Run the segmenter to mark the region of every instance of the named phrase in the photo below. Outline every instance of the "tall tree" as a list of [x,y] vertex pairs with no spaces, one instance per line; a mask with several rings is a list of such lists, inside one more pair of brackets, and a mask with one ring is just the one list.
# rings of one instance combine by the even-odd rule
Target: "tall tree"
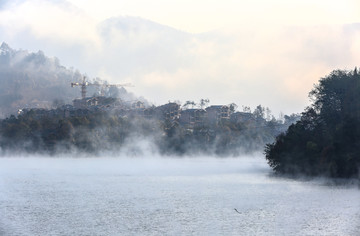
[[200,99],[200,104],[199,102],[200,109],[202,109],[208,105],[210,101],[209,99]]

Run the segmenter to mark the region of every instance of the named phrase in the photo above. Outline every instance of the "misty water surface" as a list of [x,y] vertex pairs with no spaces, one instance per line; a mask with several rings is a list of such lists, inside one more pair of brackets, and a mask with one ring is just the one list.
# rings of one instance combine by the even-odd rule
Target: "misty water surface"
[[332,186],[321,180],[313,181],[298,181],[271,177],[271,171],[261,155],[257,157],[218,159],[212,158],[187,158],[177,159],[152,157],[134,158],[45,158],[28,157],[24,158],[0,158],[0,235],[180,235],[360,235],[360,189],[356,186]]

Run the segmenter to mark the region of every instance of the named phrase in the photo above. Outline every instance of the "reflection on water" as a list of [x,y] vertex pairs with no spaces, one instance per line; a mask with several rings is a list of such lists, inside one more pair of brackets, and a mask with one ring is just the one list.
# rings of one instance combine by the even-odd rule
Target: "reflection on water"
[[0,158],[0,235],[161,235],[357,235],[360,230],[360,190],[356,187],[328,186],[316,181],[305,182],[269,177],[270,170],[262,158],[248,158],[226,159],[203,158],[165,159],[152,157],[152,158],[38,158]]

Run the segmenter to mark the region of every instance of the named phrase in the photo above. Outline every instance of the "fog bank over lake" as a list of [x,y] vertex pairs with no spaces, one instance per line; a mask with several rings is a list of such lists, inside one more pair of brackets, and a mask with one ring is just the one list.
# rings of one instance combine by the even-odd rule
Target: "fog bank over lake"
[[357,185],[337,186],[327,184],[325,180],[301,181],[274,177],[262,154],[253,157],[231,158],[194,157],[190,158],[168,158],[148,156],[134,158],[120,157],[86,158],[50,157],[22,157],[0,158],[0,235],[191,235],[356,235],[360,230],[360,191]]

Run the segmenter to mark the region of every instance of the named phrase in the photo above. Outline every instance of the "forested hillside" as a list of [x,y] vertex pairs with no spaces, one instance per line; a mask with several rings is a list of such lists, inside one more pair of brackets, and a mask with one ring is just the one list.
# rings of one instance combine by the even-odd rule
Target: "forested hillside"
[[[24,50],[14,50],[4,43],[0,46],[0,118],[7,117],[0,120],[0,151],[12,153],[17,151],[31,153],[54,153],[74,151],[96,153],[106,150],[123,150],[132,145],[132,150],[136,153],[139,147],[138,143],[145,139],[160,153],[166,155],[205,154],[214,154],[220,156],[235,156],[245,153],[262,150],[265,143],[272,141],[277,134],[283,131],[299,117],[295,114],[277,119],[271,114],[270,109],[258,105],[252,113],[249,107],[243,107],[243,112],[236,111],[237,104],[226,105],[226,118],[215,122],[206,122],[205,114],[217,119],[220,114],[211,109],[207,112],[203,109],[210,100],[204,99],[197,105],[192,101],[188,101],[177,111],[183,115],[173,119],[166,116],[159,117],[155,116],[148,117],[155,110],[163,108],[149,105],[143,98],[139,99],[122,88],[106,92],[121,99],[112,99],[118,103],[104,106],[99,105],[101,99],[94,97],[94,104],[86,105],[87,99],[82,99],[83,103],[71,106],[72,99],[80,97],[80,87],[71,88],[71,82],[81,82],[84,75],[73,69],[69,69],[61,65],[58,59],[46,57],[43,52],[31,53]],[[88,97],[98,93],[98,87],[87,86]],[[142,107],[127,106],[135,101],[141,102]]]
[[[29,108],[51,108],[59,103],[66,104],[71,104],[73,99],[80,97],[80,87],[71,88],[71,82],[81,82],[84,75],[75,69],[63,67],[57,58],[48,58],[41,50],[36,53],[32,53],[25,50],[14,50],[5,43],[0,46],[0,118],[8,116],[10,114],[16,114],[18,109]],[[115,95],[128,99],[136,99],[133,95],[129,93],[123,88],[119,88]],[[87,87],[89,97],[98,92],[98,87]],[[93,80],[88,77],[89,82]],[[102,80],[100,82],[107,82]]]
[[0,115],[4,116],[15,112],[19,109],[26,107],[50,107],[55,99],[62,100],[65,102],[71,102],[71,100],[79,96],[79,91],[70,87],[70,83],[76,81],[80,81],[82,76],[78,71],[61,66],[58,59],[46,57],[43,52],[31,53],[24,50],[15,50],[10,48],[6,43],[2,43],[0,50]]

